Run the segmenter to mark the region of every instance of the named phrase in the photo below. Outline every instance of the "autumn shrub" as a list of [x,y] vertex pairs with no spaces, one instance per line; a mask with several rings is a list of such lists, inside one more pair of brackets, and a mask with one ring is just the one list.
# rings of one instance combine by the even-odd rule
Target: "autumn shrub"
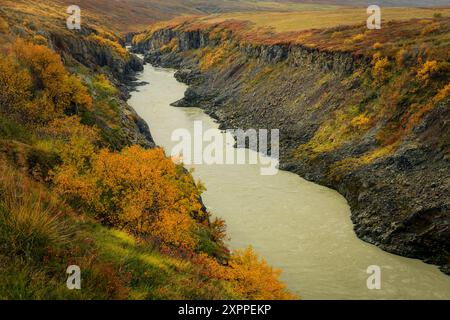
[[274,300],[293,299],[296,297],[286,291],[286,287],[279,279],[281,272],[281,270],[274,269],[268,265],[264,259],[259,259],[257,255],[253,252],[252,247],[244,250],[238,250],[234,251],[229,262],[229,277],[236,291],[243,295],[246,299],[257,300]]
[[439,76],[448,74],[450,71],[450,63],[446,62],[439,62],[435,60],[427,60],[419,69],[417,72],[416,78],[420,81],[425,82],[432,78],[439,77]]
[[433,102],[437,104],[438,103],[450,97],[450,83],[448,83],[440,90],[438,92],[434,98],[433,97]]
[[362,42],[364,39],[365,38],[364,34],[358,34],[354,36],[353,35],[352,40],[354,42]]
[[356,128],[362,128],[366,127],[370,123],[370,119],[364,114],[362,114],[356,117],[351,120],[351,125]]
[[373,62],[372,75],[376,82],[382,83],[383,82],[388,78],[389,74],[390,63],[388,58],[386,57],[382,57],[378,55],[374,55]]
[[28,109],[31,97],[31,82],[32,80],[30,74],[25,70],[21,69],[17,61],[10,56],[2,55],[0,61],[0,111],[4,114],[13,115],[20,114],[20,108]]
[[258,300],[285,300],[296,299],[297,297],[287,291],[286,287],[279,279],[282,270],[274,269],[267,264],[265,259],[261,259],[256,255],[251,247],[244,250],[235,250],[231,255],[226,265],[219,264],[218,262],[205,254],[201,254],[195,257],[194,261],[199,267],[199,272],[208,278],[219,279],[227,282],[234,293],[241,299]]
[[218,63],[224,58],[226,51],[227,50],[223,47],[217,47],[219,48],[211,49],[206,49],[206,51],[200,62],[200,66],[201,70],[206,70],[210,68]]
[[53,118],[63,116],[65,111],[72,109],[92,107],[92,100],[87,91],[78,78],[68,73],[61,60],[60,56],[45,46],[28,43],[18,39],[12,46],[11,51],[0,61],[0,94],[1,112],[5,115],[12,117],[20,122],[29,126],[46,123]]
[[372,48],[376,50],[378,50],[382,48],[383,48],[383,44],[379,42],[377,42],[373,44]]
[[[30,44],[21,41],[17,41],[14,46],[14,51],[16,56],[20,62],[29,72],[32,78],[33,90],[40,99],[48,102],[47,108],[40,111],[47,112],[51,115],[62,113],[65,107],[69,105],[70,89],[68,85],[68,75],[61,61],[60,57],[45,46]],[[51,108],[54,110],[49,110]]]
[[120,45],[121,44],[117,42],[108,38],[103,37],[99,35],[93,34],[91,34],[88,38],[88,40],[97,42],[99,44],[113,49],[121,58],[125,58],[127,57],[127,53],[125,48]]
[[9,26],[6,20],[1,17],[0,18],[0,35],[1,33],[5,34],[9,32]]
[[355,35],[349,39],[347,39],[343,42],[346,44],[352,44],[359,43],[363,41],[365,37],[364,34],[358,34],[356,35]]
[[[56,190],[76,206],[82,207],[94,214],[96,218],[105,224],[122,228],[138,234],[152,236],[166,244],[191,249],[195,249],[197,242],[192,231],[194,227],[192,217],[201,214],[202,208],[199,198],[199,192],[189,176],[179,167],[166,158],[162,149],[146,150],[136,146],[124,149],[120,154],[106,150],[102,150],[96,155],[91,155],[91,162],[87,165],[80,166],[75,157],[66,159],[65,164],[58,169],[54,181],[56,185]],[[86,156],[81,152],[80,157]]]
[[173,38],[172,40],[165,45],[163,45],[160,49],[161,52],[175,52],[178,50],[179,46],[178,40],[177,38]]
[[425,35],[424,36],[433,34],[439,31],[441,27],[440,23],[431,23],[423,28],[421,32],[421,35]]

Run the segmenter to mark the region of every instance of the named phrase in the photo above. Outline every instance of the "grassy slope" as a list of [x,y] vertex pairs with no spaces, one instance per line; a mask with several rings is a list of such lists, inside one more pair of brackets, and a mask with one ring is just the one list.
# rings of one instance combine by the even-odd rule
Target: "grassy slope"
[[[107,228],[87,216],[76,214],[60,200],[54,197],[44,188],[3,162],[0,162],[0,193],[2,197],[0,201],[0,228],[1,232],[0,261],[0,299],[200,299],[223,299],[236,297],[219,282],[215,283],[202,276],[197,266],[183,258],[161,254],[155,247],[123,231]],[[65,269],[72,264],[80,266],[82,273],[82,290],[67,290]]]

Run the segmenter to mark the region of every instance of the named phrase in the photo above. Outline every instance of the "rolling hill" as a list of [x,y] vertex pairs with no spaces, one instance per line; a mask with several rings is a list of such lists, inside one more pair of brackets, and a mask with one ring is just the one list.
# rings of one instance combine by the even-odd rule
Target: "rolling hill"
[[[66,15],[65,8],[70,5],[79,5],[82,11],[82,17],[96,20],[104,26],[117,32],[124,33],[141,31],[154,22],[168,20],[180,16],[220,14],[252,14],[272,12],[281,12],[289,15],[280,17],[287,20],[284,24],[292,23],[291,19],[303,19],[311,11],[322,11],[333,10],[335,15],[338,6],[365,6],[369,3],[364,0],[296,0],[287,1],[281,0],[268,1],[250,0],[122,0],[49,0],[44,3],[36,0],[19,0],[15,1],[5,0],[1,6],[20,6],[30,11],[34,8],[41,8],[45,11],[50,11],[62,15]],[[445,6],[448,2],[441,0],[424,1],[420,0],[413,1],[394,0],[390,1],[375,1],[375,3],[386,6]],[[404,15],[403,9],[398,9],[397,15]],[[362,11],[358,14],[363,17],[366,13]],[[298,12],[299,16],[288,16]],[[345,22],[348,17],[341,15]],[[349,8],[343,7],[346,13]],[[319,22],[324,19],[314,19]],[[310,19],[305,23],[310,23]]]

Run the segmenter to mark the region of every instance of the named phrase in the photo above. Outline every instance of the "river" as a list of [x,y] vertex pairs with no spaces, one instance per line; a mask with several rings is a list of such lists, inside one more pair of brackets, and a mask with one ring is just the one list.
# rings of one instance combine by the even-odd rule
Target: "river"
[[[227,221],[230,248],[242,248],[252,245],[256,252],[267,259],[268,263],[283,270],[281,278],[287,285],[289,289],[304,299],[450,299],[450,277],[443,274],[434,266],[419,261],[390,254],[357,238],[353,230],[349,207],[345,199],[335,191],[307,181],[292,173],[280,171],[276,175],[266,176],[260,174],[260,165],[203,165],[186,166],[194,169],[194,177],[204,183],[208,190],[203,195],[204,203],[213,214]],[[139,87],[137,92],[133,92],[128,102],[148,124],[156,143],[170,151],[176,143],[171,140],[172,131],[182,128],[193,131],[194,121],[202,121],[203,130],[218,128],[218,124],[199,108],[177,108],[169,105],[183,97],[187,86],[176,81],[173,70],[156,68],[146,64],[144,72],[139,75],[139,80],[150,83]],[[366,282],[369,276],[367,268],[373,265],[379,266],[381,270],[381,289],[368,289]]]

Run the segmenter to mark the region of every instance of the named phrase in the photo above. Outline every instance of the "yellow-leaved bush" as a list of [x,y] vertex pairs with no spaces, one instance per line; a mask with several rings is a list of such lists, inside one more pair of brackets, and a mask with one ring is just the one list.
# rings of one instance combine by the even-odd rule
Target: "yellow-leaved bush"
[[[95,154],[87,155],[83,147],[76,148],[70,147],[72,154],[66,152],[64,162],[55,172],[54,181],[57,190],[76,207],[83,208],[91,212],[104,224],[119,227],[139,235],[149,236],[165,244],[189,250],[195,249],[197,242],[194,232],[195,224],[192,218],[202,214],[202,206],[199,200],[200,194],[190,176],[166,157],[162,149],[146,150],[138,146],[131,146],[118,153],[104,149]],[[91,159],[87,164],[85,159]]]
[[195,258],[195,262],[203,267],[201,271],[204,277],[226,281],[233,291],[241,298],[253,300],[289,300],[298,298],[287,290],[285,285],[279,279],[282,270],[275,269],[268,265],[264,258],[260,259],[251,247],[244,250],[235,250],[232,252],[227,265],[221,265],[216,260],[205,254],[201,253]]
[[[65,227],[71,220],[60,220],[58,216],[71,207],[79,212],[82,221],[87,213],[105,225],[126,230],[142,242],[161,245],[160,253],[180,257],[193,273],[200,272],[200,283],[211,281],[215,285],[220,282],[224,287],[229,288],[233,297],[245,299],[293,299],[279,279],[279,271],[271,268],[250,249],[233,252],[230,256],[222,241],[226,238],[224,221],[218,219],[211,221],[200,200],[202,187],[194,182],[190,174],[181,166],[175,164],[166,157],[162,149],[144,149],[138,146],[128,147],[117,153],[100,147],[105,145],[98,128],[82,124],[79,115],[85,110],[92,111],[93,105],[92,97],[79,78],[66,70],[60,56],[45,46],[17,40],[13,44],[0,48],[0,116],[9,117],[27,127],[33,134],[32,149],[52,159],[52,164],[39,181],[46,194],[54,190],[55,203],[59,204],[55,211],[41,211],[41,202],[35,202],[35,196],[26,190],[30,196],[11,197],[13,205],[8,205],[2,215],[8,228],[14,225],[19,227],[10,234],[4,233],[6,251],[11,252],[8,246],[12,245],[23,251],[22,245],[31,243],[29,256],[40,263],[49,259],[48,244],[62,244],[67,235]],[[102,98],[117,93],[116,89],[104,75],[93,78],[94,98]],[[99,268],[112,276],[114,284],[121,281],[114,271],[101,263]],[[221,53],[216,51],[212,61],[221,58]],[[121,296],[126,297],[127,290],[119,290]],[[36,39],[38,43],[45,43],[44,39]],[[30,228],[36,231],[29,237]],[[13,237],[21,241],[10,241]],[[12,192],[18,188],[13,185]]]
[[76,76],[69,74],[65,68],[59,55],[47,47],[26,42],[18,39],[7,49],[0,53],[0,94],[1,112],[27,125],[42,124],[62,115],[69,109],[92,108],[92,100],[87,89]]

